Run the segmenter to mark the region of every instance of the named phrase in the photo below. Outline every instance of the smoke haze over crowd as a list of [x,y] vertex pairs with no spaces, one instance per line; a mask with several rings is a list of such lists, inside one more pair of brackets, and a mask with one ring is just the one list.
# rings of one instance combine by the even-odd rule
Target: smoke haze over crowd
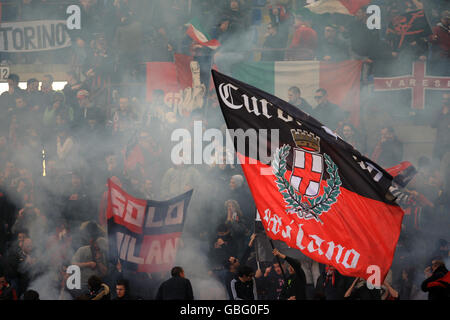
[[[239,164],[228,164],[224,159],[235,156],[234,150],[221,150],[226,141],[217,141],[213,164],[174,164],[171,155],[175,144],[171,134],[182,127],[191,133],[191,160],[197,149],[202,150],[212,142],[195,140],[194,121],[201,121],[204,130],[217,129],[224,133],[226,127],[211,80],[211,68],[238,78],[245,73],[257,83],[276,82],[276,62],[293,63],[280,72],[291,75],[289,69],[316,63],[318,69],[351,60],[361,61],[358,106],[345,109],[336,102],[341,95],[330,87],[320,92],[318,79],[305,95],[304,88],[284,90],[279,96],[323,123],[358,150],[384,168],[392,167],[402,161],[410,161],[419,172],[406,189],[410,201],[401,204],[407,212],[392,268],[391,284],[398,291],[402,285],[402,271],[414,269],[415,279],[410,279],[417,289],[405,299],[428,299],[420,289],[425,267],[438,255],[449,267],[450,119],[450,88],[442,81],[439,88],[424,89],[423,109],[412,108],[413,89],[383,90],[374,87],[374,79],[413,75],[413,63],[426,63],[426,75],[450,81],[448,47],[449,10],[447,1],[382,1],[382,30],[367,30],[365,7],[353,14],[315,13],[305,8],[305,0],[234,0],[109,1],[91,0],[69,1],[11,1],[1,1],[1,24],[45,20],[67,20],[67,6],[80,6],[81,29],[65,30],[70,40],[70,46],[44,51],[0,51],[0,66],[9,67],[9,75],[18,75],[25,90],[18,88],[14,78],[4,79],[5,88],[0,98],[0,268],[20,296],[28,289],[37,290],[42,300],[73,299],[85,293],[65,289],[65,267],[75,263],[74,257],[81,247],[98,245],[98,262],[105,258],[108,271],[100,278],[109,285],[113,297],[117,278],[129,276],[133,295],[151,300],[160,285],[171,273],[135,275],[106,260],[108,235],[105,211],[107,202],[107,180],[112,179],[134,198],[163,201],[193,189],[175,265],[181,266],[192,283],[195,300],[229,299],[228,279],[223,275],[230,267],[229,256],[241,259],[255,230],[255,205]],[[394,16],[423,8],[431,32],[405,38],[400,48],[393,33],[386,33]],[[300,252],[277,242],[276,246],[287,255],[299,259],[304,269],[309,271],[313,288],[325,267],[315,263]],[[201,22],[201,30],[211,39],[217,39],[221,44],[216,50],[201,45],[185,33],[194,18]],[[273,256],[262,258],[262,238],[246,262],[254,268],[272,266]],[[20,236],[23,232],[32,242],[32,250],[27,251]],[[270,69],[273,79],[258,78],[257,71]],[[298,74],[282,87],[292,88],[303,75]],[[68,82],[61,91],[52,89],[52,82]],[[331,104],[337,107],[333,113],[322,112],[322,106]],[[227,238],[227,249],[219,250],[218,239]],[[36,29],[21,28],[24,36]],[[100,270],[85,268],[91,273],[101,274]],[[441,33],[441,28],[447,30],[447,39]],[[230,218],[233,213],[239,216],[237,221]]]

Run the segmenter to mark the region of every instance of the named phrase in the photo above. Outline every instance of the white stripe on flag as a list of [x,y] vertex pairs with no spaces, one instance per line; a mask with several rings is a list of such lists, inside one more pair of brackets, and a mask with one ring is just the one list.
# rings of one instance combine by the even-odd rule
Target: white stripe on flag
[[198,30],[195,26],[191,25],[193,29],[195,36],[197,37],[199,41],[203,43],[209,41],[209,40],[202,32]]
[[309,103],[314,106],[315,104],[314,98],[315,92],[319,87],[320,79],[320,61],[282,61],[280,62],[276,62],[274,66],[274,95],[286,101],[288,100],[288,89],[293,86],[297,86],[301,91],[301,97],[305,99]]
[[338,0],[320,0],[318,1],[306,6],[305,7],[312,11],[312,12],[317,14],[332,13],[339,13],[348,15],[350,14],[347,8]]

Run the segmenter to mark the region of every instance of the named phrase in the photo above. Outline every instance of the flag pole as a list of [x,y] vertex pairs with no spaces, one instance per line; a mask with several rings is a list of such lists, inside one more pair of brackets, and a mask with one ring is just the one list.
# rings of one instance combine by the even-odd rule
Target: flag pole
[[[280,260],[278,256],[275,256],[280,267],[282,274],[283,277],[285,282],[287,282],[286,275],[285,275],[283,267]],[[272,239],[269,238],[269,241],[271,245],[272,249],[275,249]]]
[[[255,242],[255,246],[254,244],[256,258],[257,268],[260,269],[260,263],[259,258],[258,249],[256,245],[256,243]],[[256,242],[257,240],[256,221],[257,223],[256,216],[255,214],[254,225],[254,229],[253,233],[255,234],[255,238],[254,241]]]
[[[283,278],[285,282],[287,281],[286,276],[283,269],[282,264],[278,256],[275,256],[278,264],[279,264],[282,274]],[[259,218],[260,219],[257,208],[256,207],[255,212],[254,227],[256,233],[256,222],[262,220],[256,220]],[[273,251],[275,248],[272,240],[267,234],[264,229],[264,233],[265,232],[267,238],[268,238],[272,248]],[[257,255],[257,248],[255,248],[255,251]],[[259,262],[258,255],[257,256],[257,262]],[[259,263],[258,266],[259,268]],[[256,238],[255,239],[256,241]]]

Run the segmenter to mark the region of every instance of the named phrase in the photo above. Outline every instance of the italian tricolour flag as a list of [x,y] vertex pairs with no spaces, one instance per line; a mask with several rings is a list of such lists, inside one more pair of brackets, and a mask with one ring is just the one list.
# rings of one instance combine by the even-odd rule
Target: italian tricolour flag
[[217,49],[221,44],[220,43],[217,39],[211,39],[207,32],[203,28],[201,24],[198,19],[195,18],[186,24],[187,27],[186,34],[193,39],[193,40],[202,45],[208,47],[213,50]]
[[316,89],[323,88],[327,90],[330,101],[338,105],[343,109],[351,113],[351,122],[358,127],[359,123],[360,101],[360,79],[362,62],[357,60],[349,60],[340,62],[310,61],[287,61],[265,62],[251,62],[238,64],[233,69],[232,75],[237,79],[274,95],[286,101],[287,101],[288,89],[293,86],[297,86],[301,91],[301,96],[314,107],[315,105],[314,97]]
[[317,14],[332,13],[337,13],[349,15],[353,15],[362,7],[370,3],[372,0],[319,0],[306,6],[310,11]]

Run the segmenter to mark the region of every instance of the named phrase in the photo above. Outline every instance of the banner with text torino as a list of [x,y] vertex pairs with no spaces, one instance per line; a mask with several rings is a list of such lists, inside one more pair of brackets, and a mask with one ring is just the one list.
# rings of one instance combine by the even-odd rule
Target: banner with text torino
[[51,50],[63,48],[71,46],[71,40],[67,31],[66,22],[65,20],[39,20],[37,21],[11,22],[1,23],[0,30],[0,52],[30,52]]
[[403,211],[394,201],[389,191],[393,177],[375,163],[365,157],[318,121],[286,102],[261,90],[212,70],[215,87],[228,129],[235,136],[234,145],[267,235],[274,240],[281,240],[291,248],[295,248],[316,261],[336,267],[342,275],[367,278],[374,272],[368,273],[368,266],[378,265],[382,281],[391,266],[397,242],[400,234]]
[[187,210],[192,194],[192,190],[167,201],[156,201],[134,198],[109,179],[107,218],[109,245],[109,261],[115,265],[119,259],[124,268],[131,271],[144,272],[164,272],[169,271],[173,268],[186,217]]

